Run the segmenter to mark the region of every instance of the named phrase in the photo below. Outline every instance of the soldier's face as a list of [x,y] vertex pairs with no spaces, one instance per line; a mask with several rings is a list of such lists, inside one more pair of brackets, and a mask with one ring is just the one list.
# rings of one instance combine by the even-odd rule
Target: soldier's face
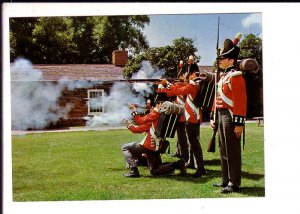
[[220,59],[218,60],[219,64],[219,66],[221,69],[225,69],[233,65],[234,65],[234,61],[233,59],[225,58],[224,59]]

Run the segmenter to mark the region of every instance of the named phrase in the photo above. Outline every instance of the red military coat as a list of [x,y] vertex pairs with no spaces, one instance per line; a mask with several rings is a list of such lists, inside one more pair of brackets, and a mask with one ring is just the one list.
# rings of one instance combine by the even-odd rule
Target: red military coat
[[170,84],[169,89],[163,88],[160,90],[163,92],[171,94],[174,96],[178,96],[182,95],[182,96],[186,95],[185,104],[184,102],[185,112],[185,118],[186,122],[193,123],[201,123],[202,121],[201,115],[201,111],[199,107],[196,107],[193,101],[197,94],[198,88],[198,83],[192,80],[190,80],[188,84],[184,86],[175,84],[176,85],[171,85]]
[[237,71],[232,69],[222,75],[218,83],[217,98],[212,108],[213,112],[216,104],[217,109],[225,108],[229,110],[232,116],[235,125],[243,125],[245,120],[247,108],[247,102],[246,85],[241,71]]
[[157,151],[159,148],[159,143],[161,139],[162,138],[158,137],[154,134],[156,127],[157,127],[160,114],[158,110],[155,107],[154,110],[148,114],[144,116],[139,115],[137,112],[133,112],[134,117],[134,121],[138,124],[136,125],[129,125],[128,128],[132,133],[141,133],[145,132],[147,133],[143,140],[139,143],[143,146],[148,149],[153,151]]

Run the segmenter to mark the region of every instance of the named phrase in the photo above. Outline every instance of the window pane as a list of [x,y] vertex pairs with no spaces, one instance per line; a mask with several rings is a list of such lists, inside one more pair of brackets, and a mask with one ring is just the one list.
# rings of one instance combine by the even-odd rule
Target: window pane
[[103,101],[102,101],[104,94],[104,90],[102,89],[100,90],[88,90],[89,98],[89,112],[92,113],[99,113],[104,112]]

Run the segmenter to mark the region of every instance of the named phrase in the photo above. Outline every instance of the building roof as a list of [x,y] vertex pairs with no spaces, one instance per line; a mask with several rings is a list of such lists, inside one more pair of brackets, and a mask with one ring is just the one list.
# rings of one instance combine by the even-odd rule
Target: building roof
[[213,66],[199,66],[200,71],[212,72],[213,70]]
[[[124,79],[123,74],[123,68],[110,64],[34,64],[33,69],[39,70],[42,74],[41,81],[56,81],[64,79],[71,80],[95,80],[110,81]],[[19,76],[15,73],[11,73],[11,80],[16,81],[27,81],[26,77]],[[213,70],[213,66],[199,66],[201,71],[205,71],[210,72]]]
[[[57,81],[62,79],[62,78],[70,80],[100,80],[109,81],[113,80],[124,79],[123,74],[123,68],[121,67],[115,66],[111,64],[33,64],[33,68],[38,70],[42,72],[42,81]],[[12,80],[24,80],[21,76],[13,75],[11,77]]]

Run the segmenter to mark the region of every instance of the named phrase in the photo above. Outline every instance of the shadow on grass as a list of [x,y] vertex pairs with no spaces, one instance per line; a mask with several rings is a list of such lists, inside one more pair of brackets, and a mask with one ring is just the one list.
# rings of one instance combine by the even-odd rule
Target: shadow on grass
[[[187,175],[184,176],[176,174],[165,175],[155,176],[148,174],[148,170],[146,166],[139,166],[139,168],[143,168],[147,170],[147,174],[141,174],[142,177],[149,178],[159,179],[163,178],[165,179],[169,179],[187,182],[200,183],[206,183],[215,178],[220,178],[221,181],[221,167],[220,170],[216,170],[206,169],[207,174],[205,176],[199,177],[193,177],[193,173],[195,172],[195,169],[191,170],[192,169],[189,169]],[[262,179],[264,178],[264,174],[251,173],[242,171],[242,178],[244,178],[257,181]],[[116,172],[125,172],[129,170],[129,169],[124,166],[124,168],[120,168],[114,167],[115,168],[110,167],[109,170]],[[215,159],[208,162],[212,164],[211,165],[214,165],[218,160],[219,159]],[[210,165],[209,164],[206,163],[206,165]]]
[[205,166],[210,165],[216,165],[216,166],[220,165],[220,159],[213,159],[211,160],[204,160],[204,164]]
[[158,176],[146,175],[142,177],[147,177],[157,179],[169,179],[181,181],[185,182],[202,183],[206,183],[215,177],[219,177],[220,175],[220,171],[216,170],[206,170],[207,174],[201,177],[193,177],[193,172],[194,174],[195,170],[192,171],[187,173],[187,175],[172,174],[168,175],[162,175]]
[[253,180],[259,180],[263,178],[264,178],[264,174],[260,174],[252,173],[254,174],[246,172],[243,171],[242,174],[242,178],[245,178]]
[[265,195],[265,188],[263,187],[241,187],[241,189],[240,194],[247,195],[247,196],[251,196],[264,197]]
[[[211,182],[214,178],[220,178],[221,181],[221,170],[216,170],[206,169],[207,174],[204,176],[195,178],[192,174],[196,171],[194,170],[189,170],[187,174],[188,175],[183,176],[178,174],[178,170],[175,174],[156,176],[149,175],[148,171],[145,166],[141,166],[138,168],[145,168],[145,172],[147,172],[146,174],[141,174],[142,179],[143,178],[158,179],[168,179],[173,180],[190,183],[203,184]],[[240,193],[238,194],[247,195],[245,196],[264,197],[265,195],[265,188],[263,187],[252,187],[248,186],[243,187],[242,185]],[[263,176],[265,175],[254,173],[242,172],[242,178],[250,179],[253,180],[257,181],[265,177]],[[122,173],[127,171],[128,169],[122,168],[111,168],[109,169],[113,171]],[[213,185],[212,182],[211,185]]]

